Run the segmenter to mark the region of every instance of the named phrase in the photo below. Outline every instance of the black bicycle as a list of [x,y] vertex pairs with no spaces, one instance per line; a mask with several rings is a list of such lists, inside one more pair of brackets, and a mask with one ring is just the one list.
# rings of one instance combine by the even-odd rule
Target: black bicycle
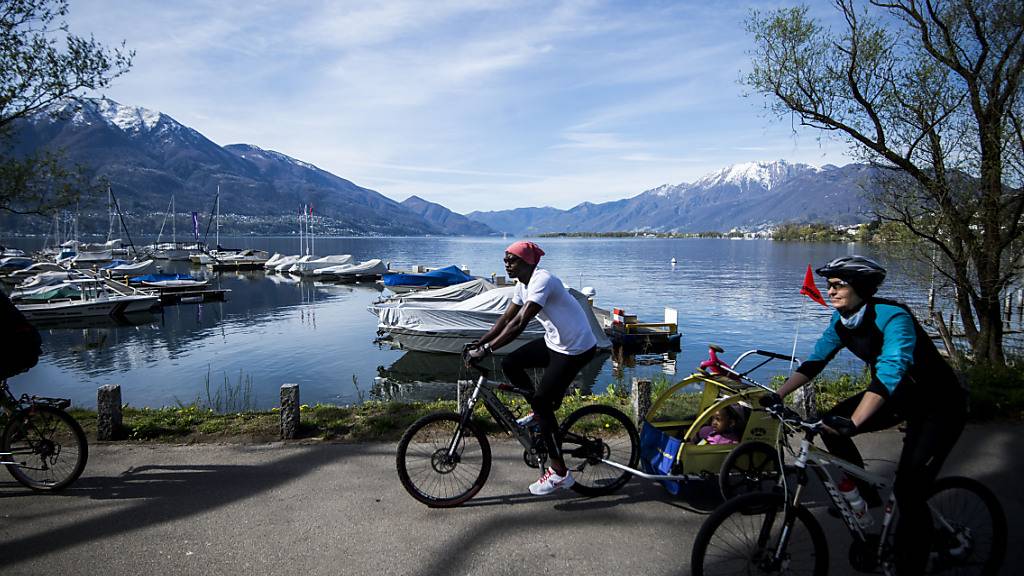
[[69,399],[37,397],[24,394],[18,399],[12,394],[5,379],[0,382],[0,407],[6,415],[7,420],[0,438],[0,462],[19,483],[33,490],[46,492],[59,491],[75,481],[84,470],[88,457],[88,445],[83,428],[64,410],[71,404]]
[[[494,421],[524,446],[524,463],[533,468],[544,468],[548,456],[546,447],[532,426],[518,424],[515,416],[498,396],[496,390],[525,396],[530,392],[505,383],[488,382],[488,370],[473,364],[480,376],[460,412],[442,412],[429,414],[414,422],[404,433],[399,443],[396,460],[399,478],[403,486],[413,498],[431,507],[453,507],[463,504],[477,494],[486,482],[491,466],[491,448],[486,434],[472,419],[474,409],[481,400]],[[627,416],[613,407],[595,404],[583,407],[571,413],[560,426],[558,432],[566,465],[575,478],[574,491],[587,496],[610,494],[628,482],[632,475],[606,463],[614,460],[635,469],[639,459],[639,438],[635,426]]]
[[[775,469],[787,472],[773,475],[779,485],[772,491],[753,491],[727,501],[704,521],[692,548],[691,567],[693,576],[740,574],[802,574],[827,575],[829,567],[829,544],[819,522],[803,500],[811,471],[817,476],[852,537],[848,561],[859,572],[894,574],[894,553],[893,530],[898,512],[894,496],[890,490],[880,528],[867,528],[874,520],[871,510],[867,512],[870,522],[858,518],[855,511],[841,494],[830,470],[838,470],[867,482],[882,493],[892,487],[890,479],[867,471],[814,446],[814,439],[824,430],[821,421],[806,421],[790,409],[779,405],[765,410],[781,422],[787,435],[801,431],[803,435],[792,466],[783,466],[780,459]],[[1007,547],[1007,524],[1004,512],[995,495],[980,482],[966,477],[952,476],[938,479],[931,487],[927,500],[932,519],[932,532],[918,537],[930,540],[931,548],[927,574],[966,574],[995,575],[1002,565]],[[795,484],[788,477],[795,473]]]

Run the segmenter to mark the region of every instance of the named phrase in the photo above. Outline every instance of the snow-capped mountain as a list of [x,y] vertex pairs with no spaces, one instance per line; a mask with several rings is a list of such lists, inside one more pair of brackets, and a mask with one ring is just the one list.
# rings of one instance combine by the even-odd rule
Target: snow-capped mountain
[[867,215],[861,211],[861,193],[864,186],[872,186],[873,171],[865,165],[852,164],[842,168],[831,166],[819,168],[805,164],[794,164],[782,160],[774,162],[754,162],[732,165],[705,176],[692,183],[664,184],[627,199],[599,204],[583,203],[567,211],[553,208],[490,212],[472,212],[468,216],[501,231],[516,234],[531,234],[551,232],[592,232],[641,230],[690,232],[725,231],[735,228],[757,228],[789,222],[820,222],[848,224],[867,220]]
[[819,169],[806,164],[792,164],[782,160],[773,162],[750,162],[731,165],[717,172],[704,176],[692,185],[692,187],[707,189],[722,186],[734,186],[742,190],[751,190],[759,188],[769,192],[775,187],[795,177],[809,173],[817,173]]
[[140,227],[153,234],[172,195],[180,212],[209,212],[216,191],[220,186],[222,213],[235,214],[255,232],[285,232],[293,228],[257,229],[249,217],[260,217],[266,226],[277,216],[284,222],[303,205],[313,205],[318,215],[328,220],[334,232],[357,234],[445,234],[441,229],[387,197],[281,153],[243,144],[219,146],[194,130],[161,113],[141,108],[123,105],[108,99],[85,99],[61,104],[15,124],[16,152],[61,147],[70,161],[85,166],[91,178],[106,177],[125,211],[134,213]]

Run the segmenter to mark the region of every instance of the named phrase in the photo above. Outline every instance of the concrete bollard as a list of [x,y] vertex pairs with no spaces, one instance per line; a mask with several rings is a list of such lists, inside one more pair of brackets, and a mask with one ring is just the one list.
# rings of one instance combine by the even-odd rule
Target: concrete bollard
[[651,396],[652,388],[650,380],[642,380],[634,378],[632,384],[631,396],[633,415],[634,421],[639,425],[645,418],[651,407]]
[[123,422],[122,411],[121,390],[119,385],[109,384],[98,388],[97,397],[97,440],[115,440],[120,436]]
[[298,384],[285,384],[281,386],[280,397],[280,433],[282,439],[292,439],[297,438],[300,421],[300,397]]

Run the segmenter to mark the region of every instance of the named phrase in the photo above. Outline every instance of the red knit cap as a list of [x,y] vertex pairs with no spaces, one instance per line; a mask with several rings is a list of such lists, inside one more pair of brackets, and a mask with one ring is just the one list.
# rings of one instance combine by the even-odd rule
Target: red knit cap
[[536,266],[540,259],[545,253],[539,246],[532,242],[524,241],[518,241],[510,245],[505,251],[520,258],[530,265]]

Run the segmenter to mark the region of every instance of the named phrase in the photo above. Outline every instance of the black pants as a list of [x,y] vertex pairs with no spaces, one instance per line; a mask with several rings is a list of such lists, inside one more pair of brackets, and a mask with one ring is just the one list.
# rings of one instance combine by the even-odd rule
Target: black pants
[[[897,552],[897,573],[901,575],[918,575],[924,573],[928,557],[932,525],[927,503],[931,488],[946,458],[961,434],[966,418],[966,397],[960,398],[944,398],[941,409],[923,410],[906,418],[907,425],[903,448],[897,467],[894,489],[899,513],[899,520],[895,532],[895,548]],[[830,453],[863,467],[863,460],[852,439],[831,434],[823,434],[822,438]],[[877,431],[894,426],[905,419],[888,402],[858,428],[858,434]],[[836,405],[829,413],[846,417],[851,416],[863,396],[863,392]],[[874,489],[861,485],[862,493]]]
[[[561,448],[555,437],[558,423],[554,413],[560,406],[567,390],[578,373],[595,356],[596,346],[579,355],[569,355],[558,353],[547,348],[543,338],[538,338],[524,345],[504,357],[501,366],[503,372],[511,384],[519,388],[534,391],[526,399],[533,410],[535,420],[551,454],[561,458]],[[535,386],[525,370],[532,368],[545,368],[543,375]]]

